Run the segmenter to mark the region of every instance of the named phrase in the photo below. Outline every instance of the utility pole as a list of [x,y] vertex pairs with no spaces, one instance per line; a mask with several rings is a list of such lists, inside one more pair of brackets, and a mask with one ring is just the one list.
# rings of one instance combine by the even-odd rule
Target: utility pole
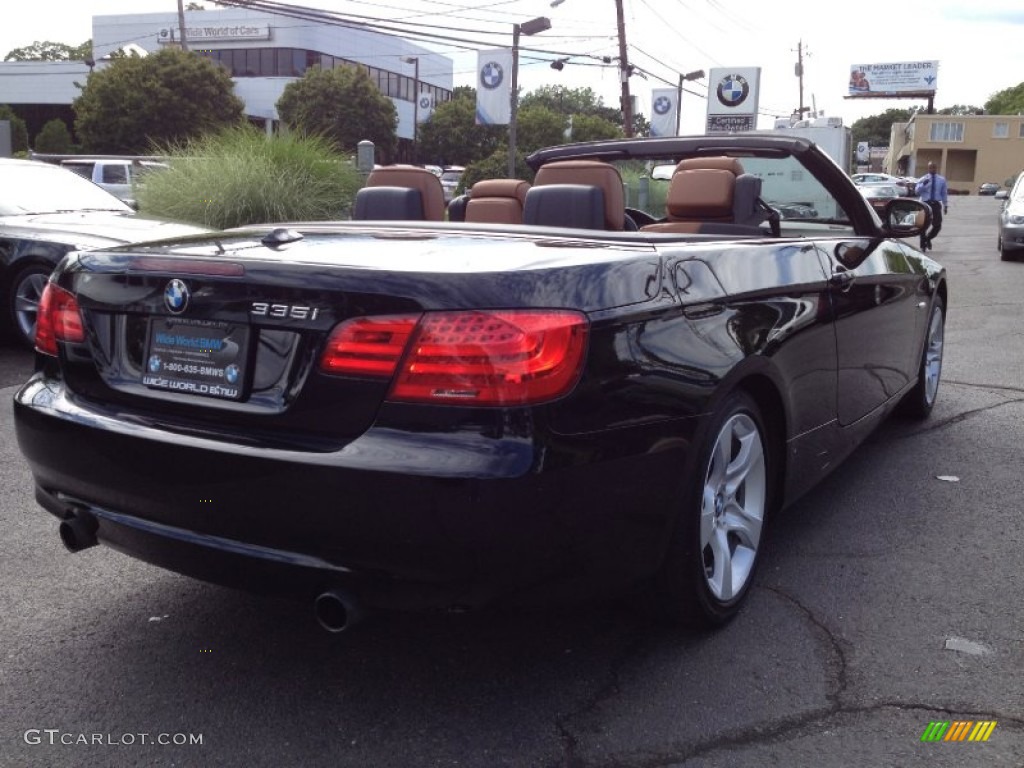
[[619,56],[621,87],[621,104],[623,115],[625,137],[633,137],[633,114],[629,83],[630,68],[628,63],[623,6],[622,0],[616,0],[616,7],[619,49]]
[[802,40],[798,42],[798,60],[795,69],[795,74],[798,78],[799,84],[799,100],[798,119],[803,119],[804,115],[808,108],[804,106],[804,95],[803,77],[804,73],[803,62],[803,49]]
[[188,50],[186,40],[185,20],[183,4],[183,0],[178,0],[179,38],[180,49],[184,51]]

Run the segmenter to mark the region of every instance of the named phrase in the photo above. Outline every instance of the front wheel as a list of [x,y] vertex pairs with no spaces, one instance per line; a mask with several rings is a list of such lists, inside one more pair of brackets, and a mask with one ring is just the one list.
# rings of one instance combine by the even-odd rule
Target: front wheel
[[670,623],[695,627],[711,627],[724,624],[737,614],[751,587],[759,560],[766,516],[771,497],[773,462],[770,441],[758,406],[748,394],[737,392],[730,395],[713,417],[699,453],[699,474],[683,498],[672,542],[659,577],[656,612]]
[[944,347],[944,332],[945,310],[941,296],[936,295],[933,301],[924,343],[924,347],[919,365],[918,380],[914,388],[908,393],[900,404],[903,414],[911,418],[923,419],[929,416],[936,402],[941,375]]

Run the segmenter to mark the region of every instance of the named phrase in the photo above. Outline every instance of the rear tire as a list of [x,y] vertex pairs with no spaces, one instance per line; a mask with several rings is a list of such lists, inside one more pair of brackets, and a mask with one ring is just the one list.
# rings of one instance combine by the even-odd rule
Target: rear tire
[[53,267],[37,262],[33,262],[24,266],[15,272],[9,285],[6,297],[6,318],[11,337],[20,345],[30,348],[34,347],[39,304],[43,291]]
[[671,543],[656,583],[654,610],[659,618],[672,625],[702,628],[721,626],[736,616],[749,593],[759,561],[766,515],[773,497],[774,471],[773,444],[757,404],[745,392],[735,392],[724,401],[711,420],[698,454],[698,472],[683,495]]
[[945,312],[944,303],[941,296],[936,295],[933,300],[918,372],[918,379],[915,386],[904,398],[900,405],[903,415],[915,419],[924,419],[929,416],[936,402],[941,375],[944,346],[944,330]]

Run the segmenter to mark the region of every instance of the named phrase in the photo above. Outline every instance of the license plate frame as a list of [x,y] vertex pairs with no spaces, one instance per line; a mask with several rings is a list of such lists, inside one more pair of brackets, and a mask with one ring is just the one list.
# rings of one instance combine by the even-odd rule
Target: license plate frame
[[151,317],[148,324],[142,384],[151,389],[225,400],[239,401],[243,398],[248,374],[250,327],[245,323],[214,321],[169,317]]

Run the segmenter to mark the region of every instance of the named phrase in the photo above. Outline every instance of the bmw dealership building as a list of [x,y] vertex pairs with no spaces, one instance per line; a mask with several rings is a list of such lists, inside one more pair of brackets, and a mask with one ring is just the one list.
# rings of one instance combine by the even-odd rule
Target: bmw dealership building
[[[436,105],[451,98],[453,83],[453,60],[400,37],[386,34],[349,22],[316,21],[241,9],[192,11],[185,14],[186,47],[217,62],[230,71],[248,117],[272,130],[279,116],[275,105],[286,85],[314,67],[329,68],[354,64],[364,67],[378,87],[396,104],[399,140],[412,140],[415,120],[423,121]],[[93,62],[7,62],[0,64],[0,103],[9,105],[26,120],[32,138],[50,118],[59,117],[73,127],[71,104],[94,68],[102,68],[111,53],[124,49],[142,54],[180,43],[178,15],[173,13],[97,16],[93,17]],[[79,41],[60,41],[74,45]]]

